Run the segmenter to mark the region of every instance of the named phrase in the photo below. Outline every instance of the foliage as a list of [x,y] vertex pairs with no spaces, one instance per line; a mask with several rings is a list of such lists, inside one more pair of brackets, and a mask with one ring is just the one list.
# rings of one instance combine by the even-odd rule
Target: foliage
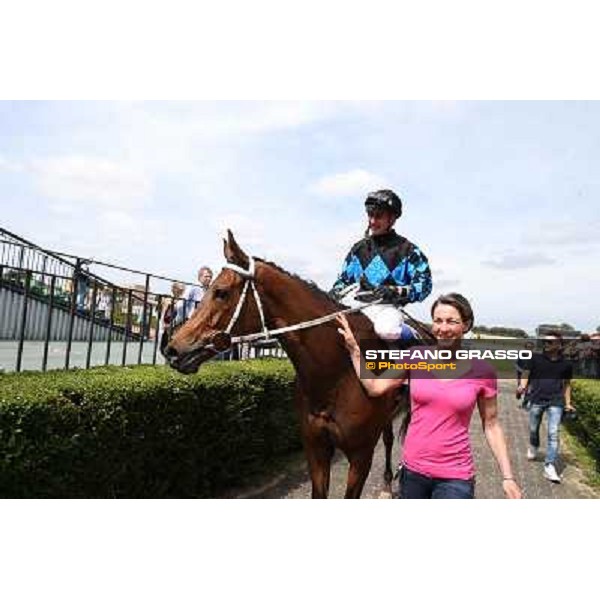
[[596,461],[596,467],[600,472],[600,381],[584,380],[575,380],[573,383],[573,402],[577,411],[577,419],[571,421],[567,421],[567,427],[571,433],[578,437],[585,446],[590,450]]
[[521,338],[526,338],[528,337],[527,333],[523,330],[518,328],[514,328],[497,326],[490,327],[482,326],[477,326],[473,328],[473,333],[479,333],[491,335],[495,335],[504,337]]
[[301,446],[292,400],[294,373],[288,361],[270,359],[242,362],[218,362],[205,364],[197,375],[183,376],[165,366],[105,367],[92,369],[42,373],[0,374],[0,497],[118,497],[123,498],[210,497],[249,474],[259,472],[271,458]]

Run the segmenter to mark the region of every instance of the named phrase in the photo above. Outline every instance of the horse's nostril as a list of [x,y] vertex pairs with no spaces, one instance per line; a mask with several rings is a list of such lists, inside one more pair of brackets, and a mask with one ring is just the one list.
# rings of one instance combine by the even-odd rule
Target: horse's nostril
[[170,360],[171,361],[177,358],[178,354],[177,350],[172,347],[171,345],[167,345],[163,353],[166,359]]

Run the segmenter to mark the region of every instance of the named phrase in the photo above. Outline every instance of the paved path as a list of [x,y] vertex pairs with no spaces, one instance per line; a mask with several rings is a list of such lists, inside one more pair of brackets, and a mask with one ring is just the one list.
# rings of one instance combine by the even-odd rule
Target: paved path
[[[573,462],[573,458],[563,444],[561,450],[561,464],[558,469],[562,471],[563,483],[558,485],[547,481],[543,476],[543,458],[533,462],[526,460],[528,440],[527,413],[519,407],[514,395],[514,382],[500,381],[499,405],[501,422],[507,439],[514,473],[527,498],[592,498],[600,496],[584,484],[582,473]],[[299,453],[291,457],[282,473],[259,483],[254,487],[233,491],[226,497],[247,498],[310,498],[311,488],[304,457]],[[475,409],[471,426],[473,448],[477,469],[476,498],[503,498],[500,476],[495,461],[482,432],[478,413]],[[379,498],[382,491],[382,480],[384,460],[383,445],[380,441],[375,454],[372,468],[363,493],[363,498]],[[347,460],[340,454],[336,456],[331,479],[330,498],[342,498],[345,490]],[[541,433],[542,451],[545,446],[545,429]],[[394,461],[397,462],[398,448],[394,445]]]

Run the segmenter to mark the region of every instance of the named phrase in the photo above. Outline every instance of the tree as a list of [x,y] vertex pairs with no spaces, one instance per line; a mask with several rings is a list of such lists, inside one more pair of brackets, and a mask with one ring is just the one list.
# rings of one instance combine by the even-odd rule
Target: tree
[[473,328],[473,332],[482,334],[495,335],[503,337],[526,338],[528,337],[527,333],[523,330],[518,328],[505,327],[501,326],[486,327],[486,326],[481,325]]

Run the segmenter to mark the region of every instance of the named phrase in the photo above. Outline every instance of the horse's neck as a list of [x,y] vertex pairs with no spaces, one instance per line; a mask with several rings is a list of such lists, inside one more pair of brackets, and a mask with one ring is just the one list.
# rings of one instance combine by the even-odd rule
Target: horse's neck
[[[334,322],[289,332],[281,335],[281,341],[300,378],[308,381],[315,378],[338,377],[340,372],[348,367],[349,361],[344,349],[340,344],[336,326]],[[285,274],[279,274],[279,280],[272,280],[268,292],[265,288],[265,315],[269,328],[287,327],[302,323],[337,312],[339,308],[334,302],[328,299],[304,282]]]

